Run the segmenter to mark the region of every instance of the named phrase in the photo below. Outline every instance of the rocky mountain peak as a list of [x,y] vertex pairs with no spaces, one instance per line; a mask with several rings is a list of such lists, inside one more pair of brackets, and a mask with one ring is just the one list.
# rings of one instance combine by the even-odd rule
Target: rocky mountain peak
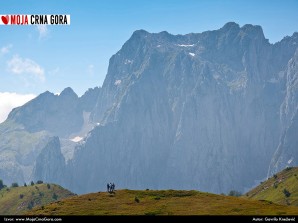
[[239,30],[240,28],[239,24],[238,24],[234,22],[229,22],[225,24],[220,30],[224,32],[227,32],[231,30]]
[[253,38],[257,39],[257,38],[265,40],[265,38],[262,27],[258,25],[255,25],[247,24],[242,27],[241,26],[241,31],[242,31],[250,37]]
[[141,29],[139,30],[134,31],[131,37],[132,38],[136,38],[143,37],[151,33],[148,32],[148,31]]
[[60,93],[59,97],[66,98],[64,97],[73,98],[78,98],[78,95],[74,92],[72,88],[68,87],[66,88]]

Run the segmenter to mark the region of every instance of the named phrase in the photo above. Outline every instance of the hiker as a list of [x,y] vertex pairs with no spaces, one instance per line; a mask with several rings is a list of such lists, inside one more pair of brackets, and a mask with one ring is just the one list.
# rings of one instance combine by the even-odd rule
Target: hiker
[[115,188],[115,184],[113,182],[112,186],[112,190],[113,192]]
[[109,191],[111,194],[112,190],[112,183],[109,183],[110,191]]
[[110,192],[110,186],[108,182],[107,185],[107,192]]

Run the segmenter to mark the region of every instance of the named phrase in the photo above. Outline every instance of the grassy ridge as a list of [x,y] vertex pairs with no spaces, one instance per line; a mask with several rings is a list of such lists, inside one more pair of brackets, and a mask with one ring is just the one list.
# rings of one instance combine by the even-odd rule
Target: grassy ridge
[[5,188],[0,191],[0,215],[11,214],[22,214],[31,209],[32,207],[45,205],[51,202],[71,196],[75,195],[74,194],[58,185],[52,184],[46,185],[48,184],[36,184],[32,186],[22,187],[15,187]]
[[[261,184],[244,195],[248,198],[258,200],[264,200],[271,201],[278,204],[298,206],[298,167],[291,167],[293,168],[288,168],[280,172]],[[290,192],[290,196],[287,197],[284,192],[285,189]]]
[[84,195],[67,198],[57,202],[47,205],[43,208],[36,208],[26,213],[34,215],[38,214],[45,215],[298,215],[298,207],[278,205],[271,202],[263,201],[250,200],[246,198],[242,198],[218,195],[196,191],[188,191],[166,190],[154,191],[120,190],[112,194],[105,192],[92,193]]

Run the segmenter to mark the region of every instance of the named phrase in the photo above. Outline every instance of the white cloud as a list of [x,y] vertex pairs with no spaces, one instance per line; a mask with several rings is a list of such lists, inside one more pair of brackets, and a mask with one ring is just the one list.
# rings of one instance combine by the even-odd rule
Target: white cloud
[[32,75],[39,79],[40,81],[44,82],[45,80],[44,69],[38,64],[34,61],[30,59],[26,58],[21,58],[20,56],[16,55],[14,55],[12,59],[7,62],[8,70],[13,73],[16,74],[27,74]]
[[0,92],[0,123],[1,123],[6,120],[7,117],[10,111],[14,108],[22,105],[36,97],[36,95],[32,94],[21,94],[5,92]]
[[39,37],[40,39],[45,38],[48,34],[48,29],[46,25],[36,25],[37,30],[39,33]]
[[2,55],[6,54],[10,52],[10,49],[14,46],[11,44],[4,46],[0,49],[0,51]]

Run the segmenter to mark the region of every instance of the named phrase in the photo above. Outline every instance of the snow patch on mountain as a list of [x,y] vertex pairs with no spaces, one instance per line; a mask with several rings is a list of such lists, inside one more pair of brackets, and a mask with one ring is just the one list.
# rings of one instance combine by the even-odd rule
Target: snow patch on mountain
[[133,62],[133,60],[126,59],[124,63],[125,64],[132,64]]
[[193,47],[195,45],[193,44],[177,44],[177,46],[184,47]]
[[83,138],[84,137],[77,136],[71,139],[70,140],[74,142],[78,142],[82,140]]
[[114,83],[115,87],[116,86],[120,85],[122,81],[120,80],[116,80]]

